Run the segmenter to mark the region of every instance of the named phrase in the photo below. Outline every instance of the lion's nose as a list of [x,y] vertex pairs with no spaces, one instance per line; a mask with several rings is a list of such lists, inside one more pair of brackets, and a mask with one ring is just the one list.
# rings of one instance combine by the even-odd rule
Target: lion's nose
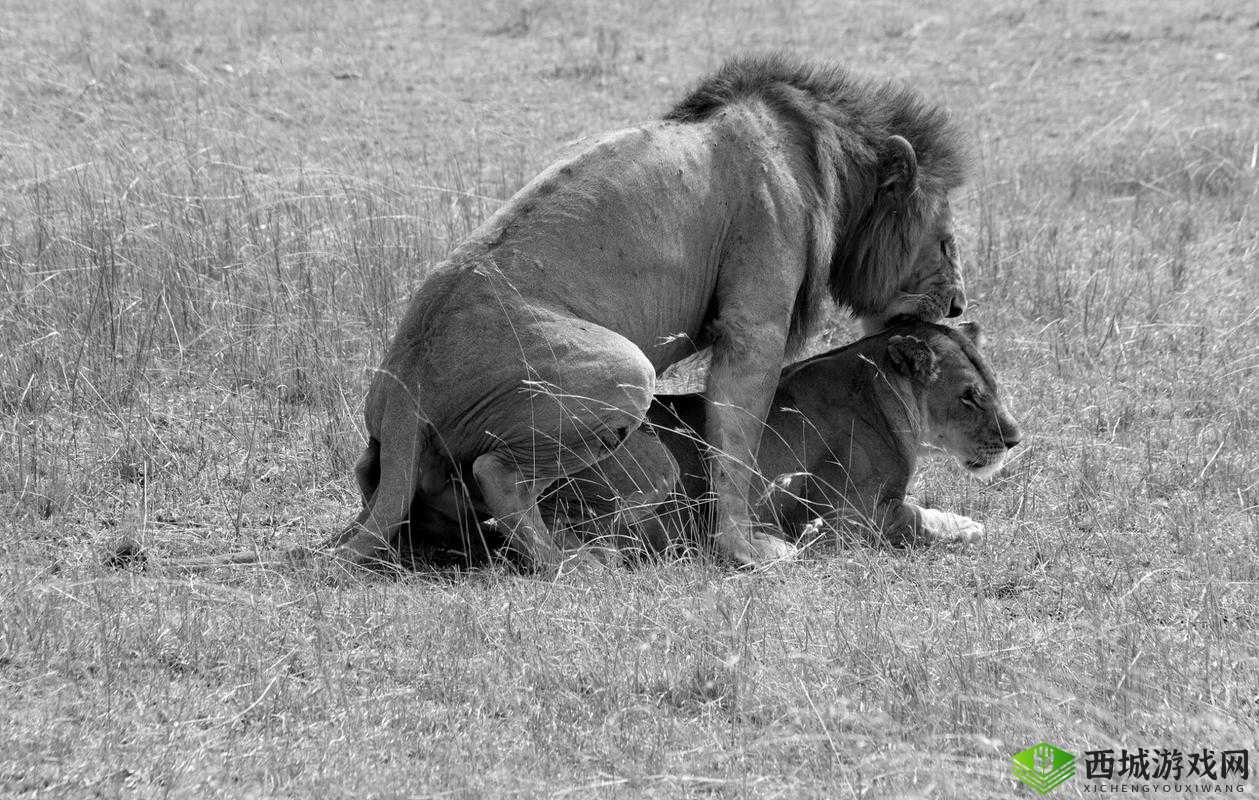
[[949,310],[947,316],[951,318],[960,316],[964,313],[966,306],[966,300],[964,295],[959,293],[954,295],[950,302]]

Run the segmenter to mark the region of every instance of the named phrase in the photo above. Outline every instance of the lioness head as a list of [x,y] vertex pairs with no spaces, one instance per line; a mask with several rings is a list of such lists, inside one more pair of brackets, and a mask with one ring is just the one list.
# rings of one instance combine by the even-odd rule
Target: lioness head
[[923,444],[941,448],[955,457],[967,471],[981,479],[988,479],[999,471],[1009,450],[1022,439],[1019,427],[1001,403],[995,377],[981,354],[982,338],[978,325],[972,322],[962,323],[957,329],[936,325],[926,326],[917,321],[893,320],[889,326],[888,355],[894,366],[924,386],[919,405],[924,415]]

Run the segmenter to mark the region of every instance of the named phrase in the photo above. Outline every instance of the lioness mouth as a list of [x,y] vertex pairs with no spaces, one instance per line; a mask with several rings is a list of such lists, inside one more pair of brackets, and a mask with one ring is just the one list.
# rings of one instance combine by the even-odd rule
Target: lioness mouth
[[980,459],[972,459],[965,462],[965,466],[970,474],[978,479],[986,481],[994,476],[1002,468],[1004,461],[1003,456],[998,458]]

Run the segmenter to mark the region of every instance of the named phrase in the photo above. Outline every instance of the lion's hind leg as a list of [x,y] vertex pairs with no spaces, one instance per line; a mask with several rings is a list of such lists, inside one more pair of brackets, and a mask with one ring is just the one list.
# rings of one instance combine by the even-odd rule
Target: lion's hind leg
[[614,551],[640,555],[664,551],[671,543],[662,520],[657,517],[664,503],[679,489],[680,469],[675,458],[653,429],[644,425],[628,435],[622,445],[601,461],[571,476],[558,486],[552,501],[559,508],[581,510],[584,524],[582,542]]
[[408,392],[394,389],[387,396],[383,416],[379,423],[379,436],[370,441],[356,469],[356,475],[365,503],[359,516],[342,534],[327,541],[325,545],[335,548],[333,556],[342,561],[364,565],[396,563],[398,534],[407,526],[413,504],[419,493],[438,498],[449,485],[448,462],[437,447],[432,427],[419,415],[417,406]]
[[537,503],[538,495],[545,486],[544,482],[529,480],[518,468],[496,453],[487,453],[475,459],[472,470],[486,504],[494,517],[507,533],[507,547],[527,560],[532,568],[544,572],[559,569],[564,555],[542,519]]
[[609,329],[571,316],[541,313],[523,329],[520,351],[510,354],[512,363],[502,365],[508,390],[499,389],[489,400],[475,404],[475,412],[460,420],[462,430],[481,432],[488,447],[458,456],[461,462],[469,461],[489,512],[507,528],[510,546],[539,568],[550,569],[562,562],[563,552],[546,526],[536,503],[541,493],[553,483],[605,461],[639,427],[651,402],[656,372],[651,362],[631,341]]

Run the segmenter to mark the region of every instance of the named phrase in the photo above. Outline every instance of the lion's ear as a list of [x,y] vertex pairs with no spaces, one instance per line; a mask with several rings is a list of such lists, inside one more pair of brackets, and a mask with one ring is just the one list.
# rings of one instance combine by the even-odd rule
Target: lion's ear
[[985,338],[978,323],[970,321],[959,323],[958,328],[972,343],[977,349],[982,350],[985,348]]
[[910,195],[917,188],[918,166],[916,154],[911,144],[902,136],[894,135],[886,140],[884,152],[880,160],[879,178],[880,188],[891,193],[899,200]]
[[904,335],[895,335],[888,340],[888,360],[896,370],[909,377],[916,377],[926,381],[933,380],[937,373],[937,360],[935,354],[924,341],[914,336]]

